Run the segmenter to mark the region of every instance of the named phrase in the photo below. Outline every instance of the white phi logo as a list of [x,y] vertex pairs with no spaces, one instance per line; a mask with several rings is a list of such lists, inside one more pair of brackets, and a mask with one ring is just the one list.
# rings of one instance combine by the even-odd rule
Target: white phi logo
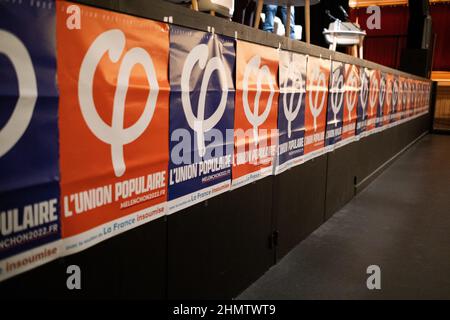
[[[294,62],[290,61],[288,65],[288,69],[281,89],[283,94],[283,109],[285,117],[288,122],[288,138],[290,138],[292,133],[291,123],[297,116],[301,108],[301,104],[303,96],[305,92],[304,81],[303,81],[301,72],[298,68],[297,70]],[[293,110],[294,99],[297,92],[298,94],[298,99],[294,109]],[[287,95],[290,94],[289,101],[289,105],[287,102]],[[288,87],[288,82],[292,85]]]
[[418,89],[419,95],[419,102],[420,106],[422,106],[424,93],[423,90],[423,86],[421,83],[419,86],[419,91]]
[[366,117],[366,108],[368,97],[369,91],[368,79],[366,74],[364,70],[362,68],[361,87],[360,92],[361,106],[363,114],[362,117],[363,121]]
[[330,91],[331,93],[331,105],[334,116],[333,124],[334,123],[336,127],[338,122],[337,118],[337,115],[339,112],[342,106],[343,101],[344,85],[343,75],[341,71],[341,68],[338,68],[333,72],[332,77],[332,82]]
[[416,88],[416,91],[417,103],[420,108],[421,98],[421,85],[419,82]]
[[[312,72],[312,78],[310,84],[313,87],[317,87],[315,97],[313,103],[312,94],[312,89],[309,93],[309,106],[314,119],[314,131],[318,130],[317,129],[317,118],[320,114],[324,106],[326,96],[325,93],[321,94],[317,89],[326,87],[326,81],[324,73],[320,71],[320,68],[315,68]],[[319,94],[321,98],[319,103]]]
[[385,102],[387,107],[388,113],[391,108],[392,100],[392,81],[388,80],[386,83],[385,98]]
[[412,101],[411,100],[412,82],[411,84],[408,80],[407,87],[407,104],[411,104]]
[[418,106],[419,107],[420,107],[421,99],[421,87],[420,82],[418,85],[417,83],[416,92],[416,99]]
[[369,95],[370,109],[370,114],[373,115],[373,110],[377,101],[378,84],[378,80],[374,72],[371,76],[370,81],[370,91]]
[[346,96],[346,102],[349,115],[349,120],[351,120],[351,113],[355,106],[357,101],[358,96],[357,89],[356,90],[358,83],[358,78],[355,70],[353,69],[349,76],[348,85],[348,86],[352,89],[347,91]]
[[423,106],[425,93],[424,89],[424,85],[422,83],[420,92],[421,94],[421,106]]
[[380,112],[378,113],[382,114],[383,112],[383,105],[386,91],[386,87],[385,78],[383,77],[381,77],[380,84],[379,100],[379,104]]
[[420,84],[419,87],[419,100],[420,106],[422,106],[423,100],[423,84]]
[[0,131],[0,158],[4,155],[15,145],[25,132],[31,120],[35,106],[37,95],[37,82],[31,58],[24,44],[14,34],[0,29],[0,52],[6,55],[10,60],[17,75],[19,96],[12,114],[4,127]]
[[402,107],[403,95],[403,88],[402,83],[400,79],[398,79],[397,83],[398,87],[397,96],[397,111],[401,111]]
[[[266,64],[260,67],[261,61],[261,56],[253,56],[248,63],[244,71],[243,86],[243,101],[244,111],[247,119],[253,126],[253,134],[255,147],[258,143],[258,128],[268,117],[272,103],[273,97],[275,92],[269,68]],[[255,73],[257,77],[257,86],[254,101],[254,107],[252,112],[249,104],[248,97],[249,78],[252,73]],[[270,92],[264,111],[259,115],[259,102],[262,91],[262,86],[264,77],[268,80],[267,82]]]
[[392,112],[394,112],[395,111],[395,107],[397,103],[398,99],[399,89],[397,80],[394,80],[393,84],[392,95]]
[[403,83],[403,92],[402,96],[403,110],[406,106],[406,104],[408,93],[408,84],[405,80]]
[[[126,52],[120,65],[113,104],[112,121],[111,127],[105,123],[98,114],[93,98],[93,87],[94,75],[98,65],[103,56],[107,52],[111,61],[115,63],[121,58],[126,42],[124,33],[117,28],[103,33],[97,37],[88,50],[81,65],[78,84],[78,95],[81,112],[86,123],[94,135],[102,141],[111,145],[111,156],[115,174],[118,178],[123,175],[126,169],[123,153],[123,146],[136,140],[146,129],[150,123],[155,110],[159,88],[152,59],[144,49],[135,47]],[[143,67],[150,85],[150,89],[143,112],[138,120],[130,127],[124,128],[125,103],[131,71],[137,63]]]
[[[199,156],[203,157],[206,152],[204,134],[213,128],[221,119],[226,107],[228,92],[228,87],[226,73],[222,60],[218,57],[213,57],[208,61],[209,50],[207,44],[200,44],[193,48],[187,57],[183,67],[181,79],[182,101],[183,108],[188,124],[196,134],[197,138],[197,145]],[[206,95],[210,79],[214,71],[218,72],[222,91],[220,103],[214,113],[209,118],[205,119],[205,111]],[[197,116],[193,114],[190,97],[190,88],[189,83],[194,66],[197,62],[200,68],[205,70],[202,81],[198,103]]]

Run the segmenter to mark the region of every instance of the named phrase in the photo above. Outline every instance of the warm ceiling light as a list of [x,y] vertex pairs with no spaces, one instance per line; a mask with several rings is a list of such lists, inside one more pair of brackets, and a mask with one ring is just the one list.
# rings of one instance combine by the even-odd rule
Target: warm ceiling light
[[[349,7],[353,8],[360,7],[366,7],[374,5],[380,6],[395,5],[406,5],[408,4],[408,0],[349,0]],[[449,0],[430,0],[430,3],[440,3],[449,2]]]

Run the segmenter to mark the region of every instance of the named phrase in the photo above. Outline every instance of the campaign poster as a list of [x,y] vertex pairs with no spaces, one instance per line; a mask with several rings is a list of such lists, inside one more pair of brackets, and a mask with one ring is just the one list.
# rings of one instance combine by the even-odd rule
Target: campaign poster
[[399,99],[398,103],[398,107],[399,113],[398,118],[402,123],[405,118],[406,97],[405,86],[405,78],[401,76],[399,76],[399,95],[398,99]]
[[401,119],[405,121],[408,115],[407,114],[408,110],[407,109],[408,89],[408,79],[404,77],[400,77],[401,97]]
[[326,123],[326,117],[328,94],[328,89],[330,73],[330,60],[309,56],[308,59],[307,72],[307,76],[305,122],[305,141],[304,146],[305,160],[311,159],[324,153],[324,146]]
[[418,113],[417,102],[418,93],[419,87],[417,81],[417,80],[412,79],[411,82],[412,82],[411,87],[412,92],[411,93],[411,106],[413,110],[413,113],[414,115]]
[[349,64],[345,64],[345,84],[344,107],[344,114],[343,121],[344,123],[342,131],[342,141],[336,146],[340,147],[355,140],[356,126],[357,122],[358,102],[361,90],[361,85],[360,68],[357,66]]
[[386,73],[386,86],[384,103],[383,108],[383,127],[388,129],[390,121],[391,117],[392,93],[392,75],[388,73]]
[[279,140],[277,151],[277,160],[275,168],[275,174],[278,174],[303,162],[304,140],[304,120],[306,87],[306,56],[288,51],[280,51],[279,62],[279,76],[280,90],[278,108],[278,124]]
[[416,93],[417,99],[417,105],[418,113],[421,114],[423,110],[422,102],[423,92],[423,82],[419,80],[420,81],[417,81]]
[[403,87],[404,77],[400,76],[397,77],[398,81],[398,92],[397,111],[397,121],[403,122],[402,121],[404,117],[404,108],[403,95],[404,97]]
[[411,116],[415,116],[416,114],[416,103],[415,105],[416,99],[416,91],[417,89],[415,80],[411,79],[410,82],[410,86],[411,90],[410,95],[410,100]]
[[418,84],[416,92],[417,96],[418,113],[421,113],[422,111],[423,106],[422,105],[423,89],[423,85],[422,81],[418,81]]
[[0,4],[0,281],[41,265],[60,256],[59,181],[60,177],[58,159],[58,93],[56,85],[55,30],[55,1],[43,1],[38,5],[28,1],[19,2],[3,1]]
[[329,95],[327,103],[326,122],[325,147],[328,151],[333,150],[335,144],[341,140],[343,127],[344,106],[346,79],[346,70],[343,62],[333,61],[332,60],[331,65],[329,89]]
[[369,69],[361,67],[359,70],[360,79],[360,88],[358,98],[357,122],[356,127],[356,136],[360,137],[364,136],[367,128],[368,109],[369,89]]
[[415,103],[414,101],[415,107],[415,113],[417,116],[421,115],[422,111],[421,103],[422,89],[422,82],[419,80],[415,80],[415,96],[414,94]]
[[420,92],[419,90],[420,96],[420,110],[422,114],[425,112],[425,82],[421,81],[420,82]]
[[379,71],[380,78],[379,79],[379,84],[380,84],[379,88],[378,101],[378,105],[376,121],[376,125],[377,131],[383,130],[384,104],[385,106],[386,96],[386,91],[387,86],[386,81],[386,73]]
[[427,90],[428,84],[426,82],[422,82],[422,103],[421,101],[422,109],[422,113],[424,113],[424,115],[427,111],[427,102],[428,88]]
[[411,95],[412,87],[412,83],[411,79],[407,79],[405,80],[406,84],[406,118],[410,118],[413,114],[412,102]]
[[417,104],[417,92],[418,88],[417,81],[412,79],[411,80],[411,91],[410,95],[411,97],[410,104],[412,115],[417,115],[418,111]]
[[422,113],[424,114],[428,113],[429,104],[428,100],[430,95],[430,84],[427,82],[423,82],[422,105]]
[[232,173],[232,189],[237,188],[272,174],[278,136],[277,123],[279,89],[277,84],[278,58],[278,49],[271,48],[242,41],[237,41],[236,91],[234,145],[235,149]]
[[418,114],[421,114],[423,110],[422,102],[423,92],[423,85],[422,81],[417,81],[416,93],[417,99],[417,104]]
[[207,33],[174,26],[170,27],[170,51],[169,72],[171,88],[170,103],[169,148],[170,152],[168,186],[168,208],[170,214],[197,203],[206,200],[230,189],[233,148],[234,100],[235,93],[233,77],[235,65],[235,44],[234,39],[211,33]]
[[420,86],[419,89],[418,94],[419,92],[419,103],[420,113],[423,114],[424,112],[424,105],[425,87],[425,83],[423,81],[419,81]]
[[415,90],[414,81],[413,79],[408,79],[409,87],[408,95],[408,99],[409,117],[415,116],[414,115],[414,94],[413,90]]
[[429,82],[428,81],[425,85],[425,91],[424,112],[427,113],[429,112],[429,107],[431,91],[431,83]]
[[391,104],[390,119],[390,123],[394,123],[398,121],[399,111],[399,94],[400,96],[399,87],[399,83],[398,76],[393,74],[392,79],[392,93]]
[[369,91],[368,104],[367,113],[366,132],[366,136],[374,132],[377,118],[377,114],[379,107],[380,79],[380,71],[373,69],[369,71]]
[[126,15],[61,1],[57,3],[57,31],[58,79],[60,91],[59,115],[61,184],[61,215],[65,254],[74,253],[113,236],[162,216],[166,213],[167,188],[169,101],[168,64],[169,34],[167,25]]
[[415,114],[418,115],[420,114],[420,100],[419,102],[420,96],[420,81],[418,80],[414,80],[415,84],[414,99],[414,104]]
[[406,105],[407,97],[406,82],[406,78],[401,76],[399,78],[399,90],[400,94],[399,99],[399,103],[400,113],[399,118],[401,122],[405,122],[406,116]]
[[410,95],[409,97],[410,87],[410,83],[408,78],[403,78],[403,98],[402,96],[403,104],[403,108],[404,112],[403,113],[403,117],[405,121],[410,117],[410,110],[409,105],[410,105],[409,101]]

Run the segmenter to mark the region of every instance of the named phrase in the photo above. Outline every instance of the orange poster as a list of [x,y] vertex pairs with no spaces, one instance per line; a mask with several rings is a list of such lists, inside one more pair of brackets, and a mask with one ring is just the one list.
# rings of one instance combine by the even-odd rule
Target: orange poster
[[237,40],[236,69],[236,95],[234,132],[235,146],[234,161],[232,171],[232,187],[236,188],[257,180],[271,174],[278,134],[277,129],[278,96],[279,92],[277,83],[278,63],[278,53],[276,49]]
[[418,99],[419,81],[417,80],[412,80],[412,93],[411,102],[411,106],[413,110],[413,114],[415,115],[419,114]]
[[399,76],[395,75],[393,75],[392,80],[392,90],[391,109],[391,113],[390,122],[393,123],[397,122],[400,118],[401,99],[400,95],[401,95],[399,84]]
[[389,126],[391,115],[392,94],[393,84],[393,78],[392,74],[387,73],[385,74],[386,84],[385,97],[384,101],[383,110],[383,127]]
[[318,58],[310,56],[308,59],[307,70],[306,104],[305,117],[305,148],[304,146],[305,161],[321,154],[325,151],[324,144],[326,122],[326,118],[328,91],[328,87],[330,72],[330,60]]
[[363,68],[359,68],[357,65],[345,64],[345,92],[344,107],[343,128],[342,141],[353,141],[357,130],[358,134],[364,132],[366,124],[366,107],[367,103],[368,81]]
[[168,155],[168,61],[169,35],[167,25],[126,15],[60,1],[57,8],[57,32],[58,80],[60,91],[59,113],[60,143],[62,233],[66,252],[71,253],[81,250],[122,232],[152,220],[165,214]]
[[369,73],[370,74],[369,79],[369,95],[368,99],[367,118],[367,125],[366,130],[367,134],[371,134],[374,131],[377,118],[377,113],[379,109],[378,107],[379,103],[380,78],[380,72],[377,70],[370,70]]
[[404,89],[406,94],[406,117],[409,118],[413,115],[412,101],[411,99],[412,81],[411,79],[406,79],[406,83],[405,87],[407,87]]
[[399,76],[399,87],[398,106],[398,119],[402,120],[405,116],[405,108],[406,96],[404,91],[404,87],[405,79],[404,77]]

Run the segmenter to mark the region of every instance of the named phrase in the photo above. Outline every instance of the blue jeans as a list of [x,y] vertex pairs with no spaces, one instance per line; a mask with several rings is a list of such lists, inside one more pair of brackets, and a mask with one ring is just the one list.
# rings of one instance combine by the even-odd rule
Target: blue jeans
[[[264,31],[270,32],[274,32],[274,19],[277,12],[277,5],[265,5],[264,8],[263,12],[265,13],[265,20],[262,27]],[[291,7],[290,34],[290,38],[294,40],[295,31],[294,33],[295,19],[295,14],[294,7]],[[286,5],[281,8],[282,21],[286,28],[287,14],[286,16],[287,9]]]

